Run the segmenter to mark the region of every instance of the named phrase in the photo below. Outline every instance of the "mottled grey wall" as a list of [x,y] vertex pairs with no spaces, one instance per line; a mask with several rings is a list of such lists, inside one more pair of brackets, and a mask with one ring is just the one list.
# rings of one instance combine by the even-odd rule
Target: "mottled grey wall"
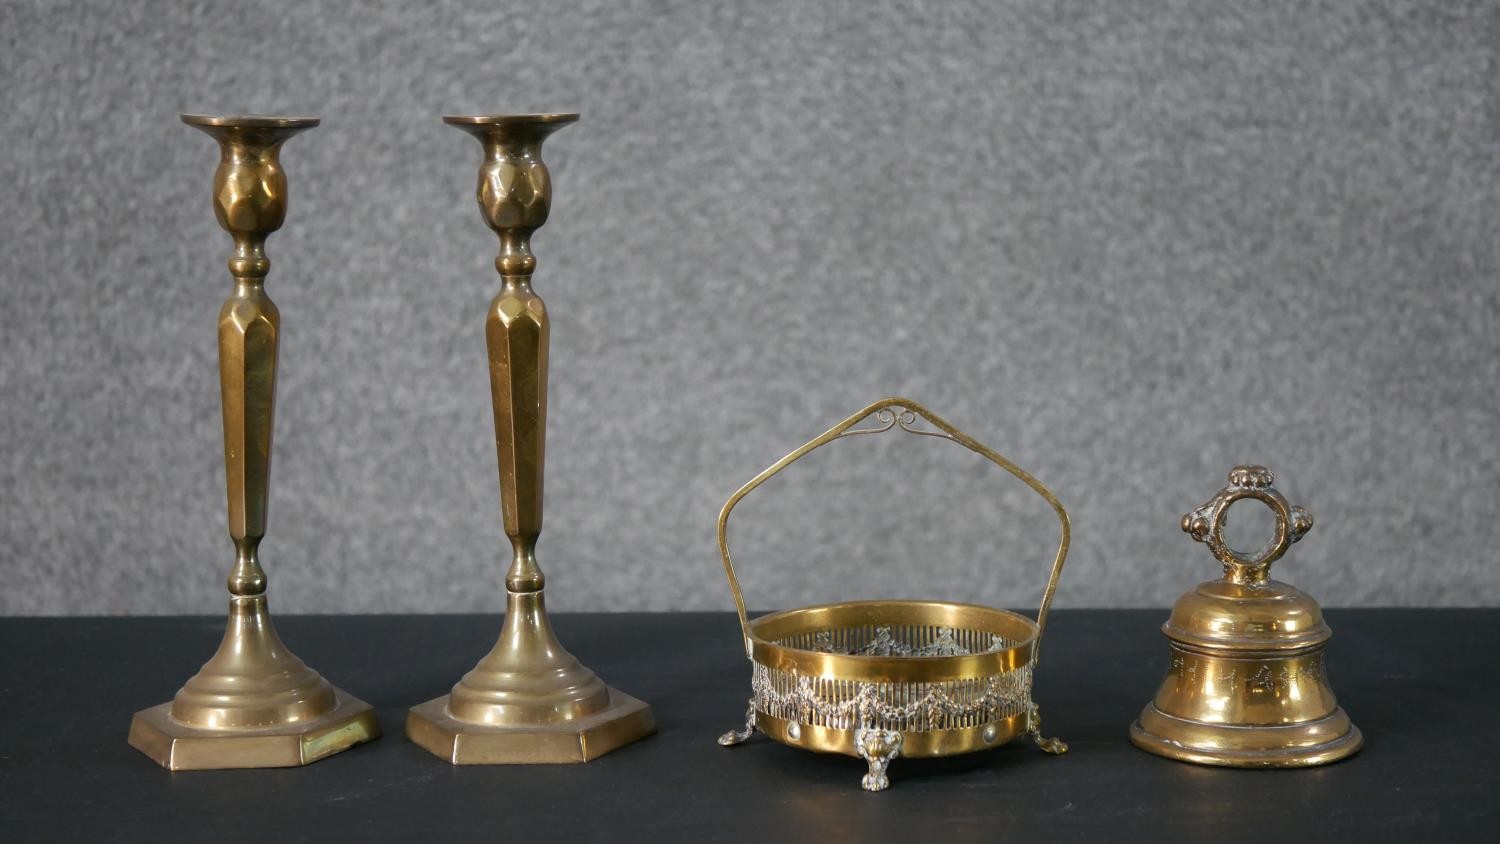
[[[477,144],[437,120],[457,111],[581,110],[584,120],[548,142],[557,195],[552,221],[537,238],[538,284],[554,318],[546,533],[540,550],[556,609],[728,608],[713,535],[723,499],[768,463],[870,400],[908,394],[1032,470],[1070,506],[1077,533],[1059,605],[1163,605],[1216,567],[1176,526],[1237,461],[1264,461],[1319,523],[1277,570],[1331,605],[1499,604],[1500,153],[1500,5],[1493,2],[617,2],[34,2],[1,3],[0,346],[0,611],[11,613],[218,613],[231,552],[225,535],[214,331],[228,245],[209,212],[212,141],[176,122],[180,110],[316,113],[325,126],[287,144],[292,213],[268,247],[284,326],[270,535],[263,549],[279,611],[469,611],[499,608],[503,557],[482,332],[495,244],[472,203]],[[1055,526],[1022,488],[934,440],[847,441],[745,503],[734,537],[751,604],[770,608],[835,597],[918,594],[1029,606],[1039,594]]]

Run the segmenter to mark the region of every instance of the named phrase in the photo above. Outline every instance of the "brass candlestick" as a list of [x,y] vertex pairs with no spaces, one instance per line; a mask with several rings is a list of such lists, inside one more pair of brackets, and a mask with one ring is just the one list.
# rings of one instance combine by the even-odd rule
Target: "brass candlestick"
[[563,648],[553,632],[544,607],[544,578],[533,553],[541,531],[549,322],[542,299],[530,288],[535,262],[528,239],[548,218],[551,195],[550,176],[540,154],[545,137],[579,118],[575,113],[444,117],[444,121],[474,135],[485,149],[476,192],[480,208],[501,244],[495,265],[503,284],[488,311],[486,327],[504,527],[514,550],[507,578],[507,612],[496,646],[444,696],[411,708],[406,733],[417,744],[454,764],[586,762],[655,732],[650,706],[607,686]]
[[228,626],[217,652],[170,702],[135,713],[128,742],[170,770],[298,766],[306,764],[380,736],[379,724],[370,706],[329,684],[288,650],[274,630],[267,606],[266,578],[258,560],[258,547],[265,533],[280,314],[262,286],[270,264],[263,251],[264,239],[282,226],[286,209],[286,179],[277,157],[283,141],[319,123],[316,118],[182,116],[182,120],[217,139],[222,154],[214,179],[214,208],[219,223],[235,240],[228,266],[236,287],[220,311],[218,331],[230,533],[237,555],[228,582],[230,598]]

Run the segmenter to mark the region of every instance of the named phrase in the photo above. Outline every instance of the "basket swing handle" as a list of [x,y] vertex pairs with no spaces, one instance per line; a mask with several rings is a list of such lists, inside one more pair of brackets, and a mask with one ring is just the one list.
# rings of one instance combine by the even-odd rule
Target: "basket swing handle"
[[[1004,457],[973,439],[919,404],[904,398],[889,397],[867,406],[782,458],[749,481],[730,497],[720,512],[717,533],[724,569],[734,599],[748,655],[751,647],[749,621],[740,584],[735,572],[727,540],[727,524],[734,507],[753,490],[813,450],[842,437],[881,433],[896,428],[912,434],[948,439],[970,449],[1018,478],[1045,500],[1054,509],[1060,524],[1060,540],[1036,619],[1040,634],[1044,628],[1070,542],[1070,522],[1065,508],[1047,487]],[[937,430],[926,430],[915,426],[919,416]],[[873,414],[875,423],[872,427],[854,427]]]

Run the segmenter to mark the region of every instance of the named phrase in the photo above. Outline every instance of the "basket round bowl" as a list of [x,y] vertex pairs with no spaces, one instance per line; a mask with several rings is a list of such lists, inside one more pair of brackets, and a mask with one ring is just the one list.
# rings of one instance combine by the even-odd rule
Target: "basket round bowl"
[[[869,764],[861,786],[875,792],[889,787],[888,769],[894,758],[953,756],[997,747],[1028,733],[1044,751],[1060,755],[1068,749],[1061,740],[1042,737],[1039,711],[1031,693],[1039,642],[1068,547],[1069,523],[1065,509],[1048,490],[1028,474],[915,403],[891,397],[868,406],[769,467],[729,498],[719,518],[719,547],[740,620],[746,653],[752,664],[751,693],[744,728],[723,734],[718,743],[729,747],[745,741],[757,730],[788,746],[861,758]],[[893,430],[942,438],[964,445],[1022,480],[1052,505],[1061,526],[1061,539],[1037,618],[970,603],[914,600],[857,601],[810,606],[749,619],[727,544],[727,524],[734,506],[753,489],[812,450],[840,438]]]

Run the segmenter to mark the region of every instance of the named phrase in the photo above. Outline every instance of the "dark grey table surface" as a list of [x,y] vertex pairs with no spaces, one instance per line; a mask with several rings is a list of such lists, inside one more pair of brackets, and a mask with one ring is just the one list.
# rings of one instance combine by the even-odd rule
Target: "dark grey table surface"
[[1137,751],[1127,742],[1126,729],[1165,671],[1164,610],[1055,612],[1046,635],[1035,691],[1049,729],[1072,746],[1070,754],[1053,758],[1020,741],[986,753],[943,760],[897,760],[891,790],[875,795],[859,790],[860,761],[793,750],[762,737],[735,749],[717,747],[714,737],[741,722],[750,677],[732,614],[560,615],[554,622],[565,644],[610,683],[653,704],[660,733],[586,765],[453,768],[404,740],[405,707],[441,694],[488,649],[500,627],[496,616],[280,617],[277,626],[293,650],[335,682],[378,707],[384,738],[301,769],[168,773],[125,744],[131,712],[165,700],[210,655],[222,630],[221,618],[0,618],[0,835],[9,841],[703,840],[808,841],[1090,840],[1127,841],[1500,840],[1500,610],[1329,610],[1335,633],[1328,658],[1333,686],[1368,742],[1359,756],[1326,768],[1297,771],[1226,771],[1171,762]]

